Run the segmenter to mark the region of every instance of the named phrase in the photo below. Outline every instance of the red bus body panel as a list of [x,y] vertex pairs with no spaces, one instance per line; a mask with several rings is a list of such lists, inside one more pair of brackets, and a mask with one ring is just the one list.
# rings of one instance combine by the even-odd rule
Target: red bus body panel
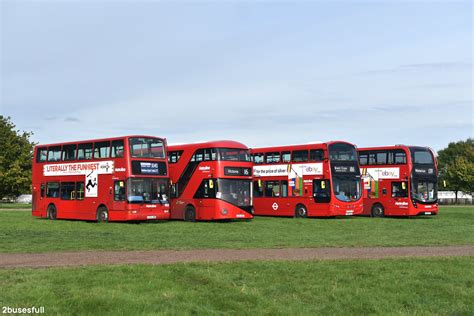
[[[199,162],[186,185],[182,194],[177,197],[172,196],[171,200],[170,219],[184,219],[184,212],[188,206],[192,206],[196,211],[196,220],[203,220],[207,221],[216,220],[243,219],[249,219],[253,218],[252,214],[233,204],[218,198],[195,198],[195,194],[201,185],[202,181],[206,179],[224,179],[251,180],[251,171],[252,165],[251,161],[231,161],[208,160]],[[182,152],[178,161],[174,163],[169,161],[170,180],[172,184],[177,184],[195,152],[200,149],[227,148],[249,150],[246,146],[238,142],[232,141],[214,141],[208,142],[169,146],[169,153]],[[249,176],[233,176],[225,175],[224,169],[229,167],[240,168],[248,168],[250,172]]]
[[[361,170],[363,182],[363,195],[364,207],[362,215],[371,215],[372,209],[377,203],[383,206],[385,216],[405,216],[432,215],[437,215],[439,210],[437,202],[424,204],[420,203],[414,204],[411,198],[412,192],[408,189],[408,197],[392,197],[392,183],[397,182],[404,181],[408,183],[408,188],[411,188],[413,169],[412,159],[409,146],[401,145],[389,146],[362,148],[358,149],[359,154],[366,152],[370,152],[398,150],[405,152],[407,160],[405,164],[391,164],[361,165]],[[434,159],[434,167],[437,176],[437,168],[436,159]]]
[[[312,161],[304,162],[304,168],[311,168],[320,170],[319,174],[303,174],[302,179],[302,190],[303,194],[300,196],[274,197],[269,197],[265,196],[253,198],[254,210],[254,215],[277,216],[295,216],[295,210],[298,205],[302,205],[306,208],[308,217],[328,217],[358,215],[362,213],[363,209],[362,199],[360,197],[357,201],[345,202],[336,198],[332,189],[330,190],[331,194],[330,202],[326,203],[317,203],[313,197],[313,180],[318,179],[323,179],[332,181],[332,173],[329,160],[327,158],[328,145],[332,143],[346,143],[338,141],[339,142],[333,142],[297,145],[280,146],[260,148],[251,148],[252,155],[257,154],[262,154],[274,152],[284,152],[302,150],[324,150],[325,161]],[[254,169],[253,178],[255,187],[259,181],[289,181],[289,174],[280,175],[260,176],[256,173],[260,167],[273,166],[273,168],[280,166],[283,169],[290,169],[295,165],[301,164],[296,162],[292,162],[272,164],[254,164]]]
[[[129,156],[128,139],[134,137],[156,138],[163,141],[165,152],[165,159],[147,158],[139,158],[140,161],[151,162],[159,161],[167,165],[166,152],[166,140],[161,138],[139,135],[121,137],[52,144],[35,145],[32,169],[32,216],[46,218],[48,205],[54,205],[57,211],[56,219],[97,220],[97,211],[100,206],[105,206],[108,211],[108,221],[127,221],[160,220],[170,219],[169,203],[161,204],[132,204],[124,200],[118,201],[114,200],[114,183],[118,181],[126,181],[130,178],[157,178],[169,180],[168,175],[161,176],[137,175],[132,174],[132,160],[138,160]],[[116,158],[90,159],[52,162],[54,161],[37,162],[37,151],[42,148],[79,144],[124,140],[124,150],[123,157]],[[44,193],[47,183],[85,183],[85,174],[79,174],[76,168],[94,165],[99,169],[106,165],[110,168],[104,173],[97,173],[97,197],[88,197],[83,191],[83,199],[76,199],[78,191],[74,189],[74,199],[63,199],[59,196],[49,197]]]

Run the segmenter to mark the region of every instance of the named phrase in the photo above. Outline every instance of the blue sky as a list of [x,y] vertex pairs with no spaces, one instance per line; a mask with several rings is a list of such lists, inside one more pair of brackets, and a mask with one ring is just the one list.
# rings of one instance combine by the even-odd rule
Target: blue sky
[[215,139],[235,139],[254,147],[340,139],[355,142],[359,147],[402,143],[443,148],[448,142],[473,137],[472,5],[470,1],[412,2],[408,1],[266,2],[248,2],[84,1],[2,1],[1,5],[1,87],[0,104],[1,114],[11,116],[19,129],[34,131],[34,141],[45,143],[133,134],[147,134],[167,137],[170,144]]

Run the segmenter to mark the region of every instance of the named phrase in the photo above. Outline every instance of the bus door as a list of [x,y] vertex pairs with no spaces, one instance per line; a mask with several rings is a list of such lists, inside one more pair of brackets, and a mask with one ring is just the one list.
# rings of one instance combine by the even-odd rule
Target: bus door
[[32,199],[32,209],[38,212],[39,210],[41,218],[42,217],[46,217],[47,209],[46,211],[47,206],[45,202],[46,192],[46,183],[42,183],[38,186],[35,186],[33,190]]
[[330,181],[326,179],[314,179],[313,182],[313,194],[314,202],[317,203],[329,203],[331,200],[331,192]]
[[394,201],[392,197],[391,196],[391,181],[389,180],[383,179],[379,179],[378,184],[378,194],[379,202],[383,205],[384,209],[393,209],[394,205]]
[[77,214],[74,214],[81,211],[79,206],[76,200],[76,182],[60,182],[60,190],[59,197],[61,201],[59,205],[57,205],[57,216],[63,218],[67,218],[71,217],[73,218],[77,218]]
[[170,186],[170,218],[173,219],[184,219],[184,211],[186,204],[183,200],[179,198],[178,193],[178,188],[179,184],[177,183],[171,183]]
[[393,215],[403,215],[409,206],[408,191],[408,182],[401,180],[396,180],[391,182],[390,190],[390,194],[388,200],[387,206],[389,205],[391,209],[393,209],[396,213]]
[[196,211],[198,217],[202,218],[210,219],[216,217],[214,213],[219,211],[221,209],[218,207],[216,207],[216,198],[219,199],[223,197],[219,196],[220,192],[216,192],[216,185],[217,187],[216,179],[204,179],[201,184],[194,197],[196,199],[198,209]]
[[124,211],[126,210],[126,181],[124,180],[114,180],[113,185],[113,197],[111,205],[111,210]]
[[[264,198],[262,198],[261,208],[264,210],[263,215],[285,215],[288,211],[289,207],[289,203],[288,199],[282,199],[282,192],[279,180],[268,180],[263,182],[264,194]],[[286,193],[285,196],[287,196],[288,186],[288,181],[284,180],[286,189]]]
[[265,210],[264,209],[262,205],[264,199],[263,198],[263,190],[264,192],[263,185],[263,180],[259,179],[253,181],[253,187],[252,185],[253,193],[253,202],[254,212],[256,212],[256,214],[260,215],[264,214],[261,211]]
[[285,214],[286,215],[291,216],[294,214],[294,210],[296,206],[291,205],[290,201],[292,200],[288,198],[288,191],[289,193],[288,184],[288,180],[283,180],[281,181],[280,182],[280,194],[281,200],[280,198],[281,204],[280,208],[281,206],[280,212]]

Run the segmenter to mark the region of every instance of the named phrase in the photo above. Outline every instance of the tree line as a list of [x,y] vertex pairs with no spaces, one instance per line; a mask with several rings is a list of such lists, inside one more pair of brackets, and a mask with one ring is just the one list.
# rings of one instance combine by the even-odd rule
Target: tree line
[[29,139],[34,134],[31,132],[19,131],[12,122],[10,117],[0,116],[0,198],[7,197],[14,197],[24,193],[31,193],[31,175],[33,150],[35,143]]
[[438,186],[439,190],[447,190],[455,192],[455,204],[458,200],[458,192],[468,192],[472,194],[474,190],[474,139],[468,138],[468,140],[449,143],[447,148],[438,151],[437,161],[438,159],[439,179]]
[[[31,173],[34,143],[30,139],[33,133],[24,131],[17,130],[10,117],[0,116],[0,197],[14,197],[26,193],[31,193]],[[447,147],[438,152],[439,184],[439,190],[447,190],[455,192],[457,203],[457,197],[459,192],[474,192],[474,139],[468,138],[468,140],[449,143]]]

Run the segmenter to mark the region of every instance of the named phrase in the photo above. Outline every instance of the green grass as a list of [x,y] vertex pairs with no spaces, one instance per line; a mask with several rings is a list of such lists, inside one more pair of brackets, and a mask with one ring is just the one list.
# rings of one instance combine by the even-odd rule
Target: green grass
[[27,209],[31,210],[32,205],[31,204],[19,203],[0,203],[0,209],[13,209],[11,210],[18,209]]
[[448,258],[290,262],[252,262],[205,264],[177,264],[160,266],[140,265],[107,267],[103,266],[74,268],[28,269],[0,269],[0,305],[21,307],[44,306],[46,314],[57,314],[138,315],[163,313],[170,314],[221,314],[252,315],[256,314],[311,315],[318,314],[331,315],[366,314],[470,315],[474,314],[474,282],[473,257],[455,258]]
[[191,223],[179,221],[134,224],[128,223],[113,223],[101,224],[90,222],[60,220],[54,221],[32,217],[30,212],[0,211],[0,252],[38,252],[94,250],[142,250],[165,249],[230,248],[274,248],[307,247],[406,246],[463,245],[474,244],[474,208],[464,207],[447,208],[443,207],[437,217],[413,218],[374,218],[360,217],[329,219],[305,219],[258,217],[251,221],[218,223],[214,222],[205,222]]

